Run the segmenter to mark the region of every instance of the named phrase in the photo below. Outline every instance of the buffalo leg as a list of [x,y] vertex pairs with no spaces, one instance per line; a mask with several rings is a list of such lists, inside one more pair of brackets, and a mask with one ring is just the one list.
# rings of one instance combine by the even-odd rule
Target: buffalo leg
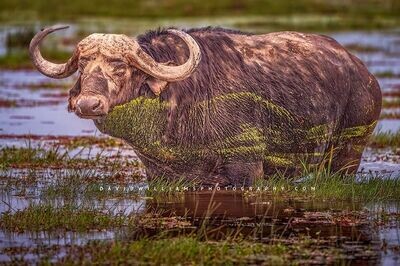
[[254,182],[256,178],[260,178],[264,176],[263,165],[263,161],[257,162],[234,162],[222,165],[219,169],[219,173],[215,176],[214,181],[219,183],[219,185],[223,185],[246,186],[251,186]]
[[334,155],[331,166],[332,173],[338,173],[347,175],[348,174],[355,174],[358,169],[360,164],[363,151],[368,141],[368,137],[361,138],[353,139],[348,140],[341,144],[337,151],[334,151]]

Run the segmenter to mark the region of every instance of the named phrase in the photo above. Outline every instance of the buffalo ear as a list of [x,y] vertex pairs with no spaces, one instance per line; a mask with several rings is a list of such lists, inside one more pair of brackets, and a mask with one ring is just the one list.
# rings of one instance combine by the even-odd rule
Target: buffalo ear
[[73,98],[77,97],[80,94],[81,90],[81,78],[79,77],[75,84],[69,91],[68,107],[68,111],[71,112],[75,111],[73,109],[72,102]]
[[168,82],[153,78],[150,78],[146,80],[147,85],[148,85],[153,93],[157,96],[159,96],[164,89],[165,89],[168,84]]

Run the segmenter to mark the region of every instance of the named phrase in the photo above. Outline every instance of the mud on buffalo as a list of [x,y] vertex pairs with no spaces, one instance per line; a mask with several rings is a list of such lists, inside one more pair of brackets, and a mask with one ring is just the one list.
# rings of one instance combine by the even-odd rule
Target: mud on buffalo
[[311,166],[323,163],[329,154],[331,170],[351,174],[357,171],[364,147],[376,124],[381,108],[381,92],[377,81],[360,60],[349,52],[333,39],[322,35],[293,32],[277,32],[260,35],[213,27],[186,30],[166,29],[151,31],[134,38],[119,34],[91,34],[78,43],[70,59],[64,64],[52,63],[42,57],[38,46],[48,34],[67,27],[55,26],[43,30],[36,34],[30,44],[30,53],[33,63],[40,72],[52,78],[64,78],[78,72],[76,84],[70,91],[68,110],[83,118],[92,119],[101,132],[124,140],[130,144],[145,166],[147,177],[151,179],[163,177],[169,179],[184,178],[205,184],[236,185],[250,185],[257,178],[265,178],[279,171],[284,171],[290,176],[299,172],[304,162]]

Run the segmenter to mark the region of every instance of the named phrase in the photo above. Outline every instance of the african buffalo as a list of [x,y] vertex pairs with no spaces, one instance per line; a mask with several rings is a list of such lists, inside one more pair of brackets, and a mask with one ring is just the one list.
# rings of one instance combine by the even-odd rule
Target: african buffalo
[[70,90],[69,109],[82,118],[92,119],[101,132],[123,139],[129,143],[146,167],[147,176],[151,179],[163,176],[171,179],[184,177],[190,180],[198,180],[204,184],[237,185],[250,185],[255,178],[267,176],[284,169],[291,174],[297,173],[302,163],[317,165],[331,157],[331,170],[353,173],[357,170],[363,150],[380,114],[381,104],[381,93],[378,83],[362,62],[333,39],[327,36],[286,31],[259,35],[212,27],[186,30],[169,29],[152,31],[134,38],[118,34],[92,34],[79,42],[71,58],[64,64],[55,64],[43,59],[38,47],[45,36],[52,32],[67,27],[52,27],[40,31],[31,41],[30,52],[33,63],[41,73],[53,78],[65,78],[78,71],[78,79],[74,87]]

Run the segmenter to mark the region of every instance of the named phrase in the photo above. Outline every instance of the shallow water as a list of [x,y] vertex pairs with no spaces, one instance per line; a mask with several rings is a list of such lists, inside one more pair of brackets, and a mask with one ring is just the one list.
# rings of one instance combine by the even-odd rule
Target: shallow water
[[[311,239],[317,239],[324,246],[340,247],[344,255],[342,261],[354,263],[360,265],[369,261],[389,265],[396,263],[400,258],[394,249],[400,245],[399,221],[394,219],[390,226],[386,225],[380,226],[378,222],[380,213],[384,208],[388,213],[393,212],[399,213],[399,202],[372,203],[333,201],[302,201],[279,199],[274,199],[270,197],[249,197],[239,193],[225,192],[205,192],[203,193],[187,193],[177,199],[171,199],[167,201],[141,200],[140,208],[135,209],[126,207],[125,212],[133,211],[139,214],[152,213],[156,212],[167,218],[181,217],[192,224],[188,232],[202,226],[205,221],[210,232],[214,229],[219,229],[207,235],[209,239],[218,239],[240,228],[241,234],[245,237],[257,242],[284,241],[295,241],[299,238],[306,236]],[[21,247],[39,247],[45,245],[58,245],[63,246],[84,244],[93,239],[134,239],[135,235],[120,229],[116,230],[95,231],[88,233],[61,232],[15,233],[0,231],[0,248]],[[137,200],[125,200],[118,206],[139,206]],[[151,235],[157,233],[157,228],[148,228],[147,234]],[[26,259],[37,260],[37,254],[28,254]],[[11,258],[5,254],[0,257],[0,261],[7,261]],[[382,240],[387,244],[387,250],[381,250]],[[169,234],[174,235],[179,231],[171,230]]]

